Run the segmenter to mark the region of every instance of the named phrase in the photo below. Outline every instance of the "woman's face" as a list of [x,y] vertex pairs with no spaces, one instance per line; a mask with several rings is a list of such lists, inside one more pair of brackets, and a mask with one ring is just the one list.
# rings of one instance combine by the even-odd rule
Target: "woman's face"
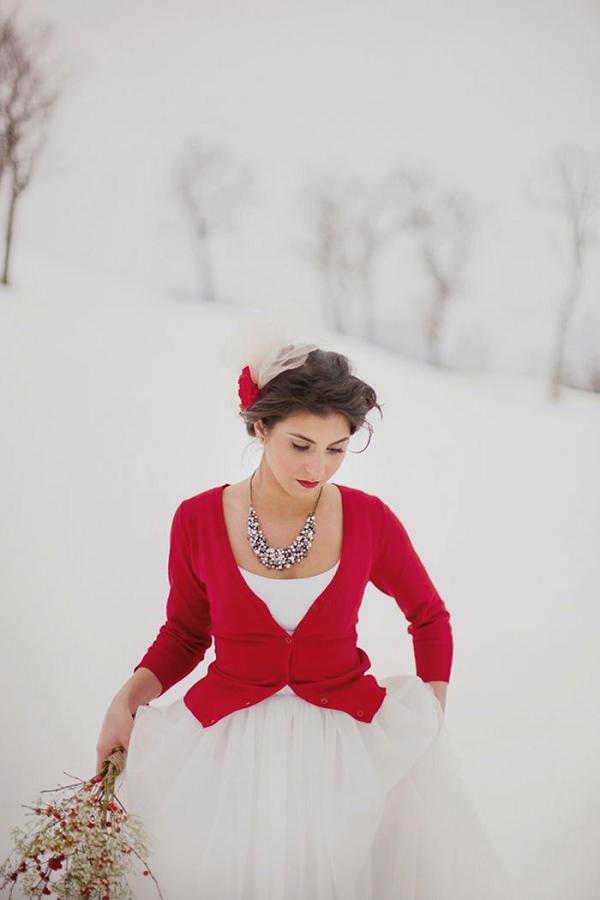
[[[296,497],[309,496],[320,489],[338,470],[346,454],[350,437],[350,427],[347,418],[337,412],[323,417],[297,411],[275,425],[269,433],[265,433],[260,422],[256,426],[257,432],[264,437],[264,460],[275,479],[284,490]],[[315,483],[309,487],[301,485],[298,480]]]

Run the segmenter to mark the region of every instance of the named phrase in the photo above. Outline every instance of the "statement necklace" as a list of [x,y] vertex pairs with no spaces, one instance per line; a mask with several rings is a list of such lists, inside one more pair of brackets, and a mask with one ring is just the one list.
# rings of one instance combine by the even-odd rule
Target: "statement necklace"
[[257,558],[269,569],[280,569],[288,568],[304,559],[310,549],[315,533],[315,513],[323,487],[320,490],[314,508],[307,516],[305,524],[299,534],[288,546],[280,548],[271,547],[266,540],[259,523],[256,511],[253,506],[252,493],[252,481],[255,471],[250,478],[250,505],[248,514],[247,527],[249,542]]

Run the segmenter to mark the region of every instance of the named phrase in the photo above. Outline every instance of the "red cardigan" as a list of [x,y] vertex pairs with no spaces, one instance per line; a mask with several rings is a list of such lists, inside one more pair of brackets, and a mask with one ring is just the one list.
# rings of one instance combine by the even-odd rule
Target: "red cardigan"
[[185,705],[205,727],[238,709],[247,707],[275,693],[288,684],[297,695],[311,703],[343,711],[363,722],[371,722],[387,691],[368,671],[371,664],[366,652],[357,646],[356,624],[366,584],[371,581],[380,591],[394,597],[410,624],[417,675],[425,681],[439,680],[449,682],[453,651],[453,639],[449,613],[420,560],[405,529],[390,507],[376,496],[359,489],[336,483],[341,492],[343,512],[343,535],[340,562],[333,577],[302,618],[291,636],[273,617],[266,603],[252,591],[236,564],[227,531],[221,494],[227,484],[208,489],[179,503],[171,527],[168,569],[170,587],[166,607],[166,619],[155,639],[133,671],[145,666],[159,678],[163,693],[190,673],[202,659],[215,638],[215,657],[204,674],[184,695]]

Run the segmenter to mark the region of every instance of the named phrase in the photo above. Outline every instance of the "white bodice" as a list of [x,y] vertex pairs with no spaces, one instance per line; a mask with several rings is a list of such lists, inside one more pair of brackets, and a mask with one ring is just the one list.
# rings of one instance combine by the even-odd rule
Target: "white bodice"
[[[328,570],[315,575],[296,578],[280,579],[251,572],[238,566],[239,570],[253,592],[266,603],[274,619],[291,634],[316,598],[321,594],[334,575],[339,565],[339,561]],[[292,689],[286,685],[276,694],[293,694]]]

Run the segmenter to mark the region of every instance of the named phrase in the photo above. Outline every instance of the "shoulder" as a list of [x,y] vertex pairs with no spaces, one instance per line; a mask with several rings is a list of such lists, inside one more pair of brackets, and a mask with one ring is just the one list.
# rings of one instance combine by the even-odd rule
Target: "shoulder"
[[336,483],[340,490],[351,499],[354,503],[367,509],[372,510],[379,514],[386,505],[382,499],[378,495],[356,487],[342,484]]
[[209,510],[214,508],[214,504],[218,501],[224,485],[217,485],[204,490],[200,492],[184,498],[179,503],[175,511],[175,517],[180,517],[187,522],[196,519]]
[[349,498],[355,508],[371,525],[376,531],[379,537],[382,537],[389,527],[391,519],[398,522],[398,518],[388,503],[377,495],[368,491],[347,485],[337,484],[343,494]]

